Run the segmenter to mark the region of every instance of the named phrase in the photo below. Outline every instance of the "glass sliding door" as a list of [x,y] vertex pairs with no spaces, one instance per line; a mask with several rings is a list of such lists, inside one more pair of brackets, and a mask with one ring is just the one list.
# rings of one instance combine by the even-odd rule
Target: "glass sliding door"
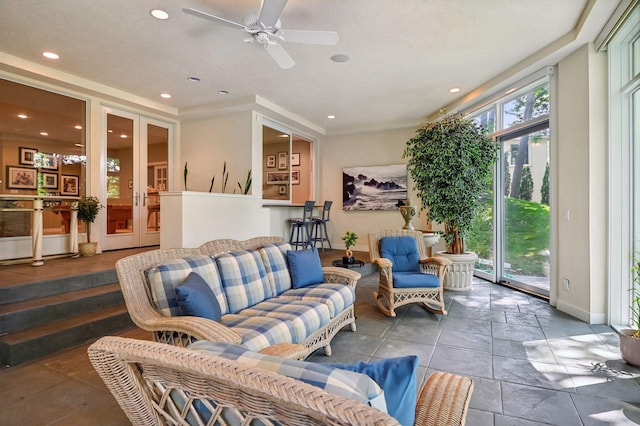
[[545,129],[529,131],[519,135],[506,136],[499,138],[503,164],[501,169],[503,173],[501,189],[502,197],[498,228],[501,232],[498,237],[501,242],[501,269],[499,273],[499,280],[507,284],[548,297],[550,285],[550,250],[549,163],[549,133],[547,124]]

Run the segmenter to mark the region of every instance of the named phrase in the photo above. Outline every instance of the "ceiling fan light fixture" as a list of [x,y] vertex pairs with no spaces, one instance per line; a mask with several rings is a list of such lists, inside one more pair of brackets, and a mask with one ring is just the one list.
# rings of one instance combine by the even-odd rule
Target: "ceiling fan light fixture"
[[161,20],[166,20],[169,18],[169,14],[165,11],[160,9],[153,9],[155,10],[151,10],[150,13],[154,18]]

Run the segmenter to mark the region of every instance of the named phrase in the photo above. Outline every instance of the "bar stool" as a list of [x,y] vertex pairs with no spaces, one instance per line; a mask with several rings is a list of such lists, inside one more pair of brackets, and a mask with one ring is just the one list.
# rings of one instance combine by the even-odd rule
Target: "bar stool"
[[291,226],[291,230],[289,242],[297,251],[300,246],[304,249],[311,245],[311,237],[310,226],[312,226],[312,219],[313,209],[315,205],[315,201],[306,201],[304,206],[302,218],[290,218],[289,222]]
[[318,241],[321,245],[323,253],[324,251],[324,242],[327,241],[330,249],[332,249],[330,239],[329,239],[326,225],[330,218],[330,210],[332,205],[332,201],[325,201],[323,205],[322,216],[320,217],[313,217],[312,220],[313,224],[312,227],[312,244],[315,248]]

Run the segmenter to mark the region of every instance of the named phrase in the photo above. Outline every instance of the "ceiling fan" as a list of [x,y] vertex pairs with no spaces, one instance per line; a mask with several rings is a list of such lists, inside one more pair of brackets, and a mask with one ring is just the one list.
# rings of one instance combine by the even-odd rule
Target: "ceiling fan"
[[249,13],[240,24],[193,8],[182,9],[185,13],[212,21],[234,28],[239,29],[252,37],[245,39],[250,42],[255,41],[259,44],[263,45],[266,50],[281,68],[288,69],[294,66],[295,62],[278,41],[325,45],[335,45],[338,41],[338,33],[331,31],[285,30],[281,28],[280,16],[288,0],[263,0],[259,12]]

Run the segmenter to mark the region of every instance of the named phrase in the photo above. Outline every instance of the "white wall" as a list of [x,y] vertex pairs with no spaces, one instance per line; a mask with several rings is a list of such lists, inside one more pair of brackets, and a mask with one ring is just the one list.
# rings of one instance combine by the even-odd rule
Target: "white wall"
[[[606,55],[593,52],[592,46],[585,45],[563,60],[558,65],[558,138],[557,203],[553,213],[558,223],[557,280],[559,284],[557,308],[585,321],[601,323],[605,321],[606,301],[605,281],[606,261],[606,247],[605,232],[607,228],[605,212],[606,195]],[[568,279],[570,284],[569,290],[564,290],[562,285],[563,279]]]
[[[179,168],[180,184],[178,188],[184,189],[183,173],[185,162],[189,163],[187,185],[189,191],[208,192],[211,184],[211,179],[215,174],[215,180],[212,192],[222,193],[223,170],[225,160],[229,176],[226,187],[225,193],[240,193],[238,182],[244,187],[247,173],[252,167],[252,111],[247,111],[234,114],[181,121],[180,134],[180,153]],[[256,192],[252,186],[252,194]]]
[[[344,247],[341,237],[347,230],[356,232],[359,236],[355,249],[368,251],[368,233],[375,230],[402,228],[404,221],[399,211],[342,211],[342,191],[343,185],[342,171],[343,167],[406,164],[406,159],[401,158],[408,140],[413,136],[416,128],[361,133],[323,137],[320,142],[321,192],[318,204],[325,200],[333,200],[330,223],[328,225],[328,232],[333,248],[339,249]],[[427,222],[423,211],[411,222],[416,229],[427,229]],[[409,187],[409,195],[412,205],[419,206],[419,201],[414,194],[413,185],[410,180]]]

